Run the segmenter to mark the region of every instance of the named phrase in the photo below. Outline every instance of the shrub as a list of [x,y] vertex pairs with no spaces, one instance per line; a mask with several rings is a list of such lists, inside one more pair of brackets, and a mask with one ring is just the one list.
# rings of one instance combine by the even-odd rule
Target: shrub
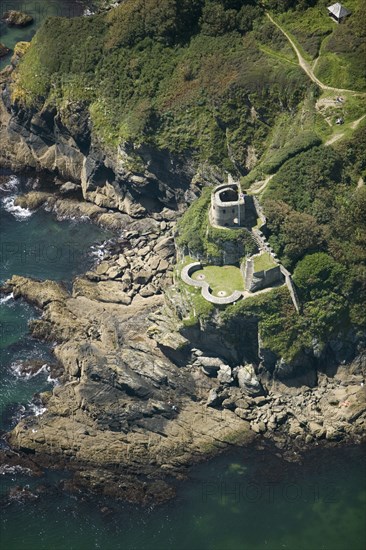
[[301,299],[315,299],[329,293],[331,291],[336,292],[341,290],[345,275],[345,268],[326,253],[315,253],[304,257],[297,265],[293,277],[294,281],[299,290]]

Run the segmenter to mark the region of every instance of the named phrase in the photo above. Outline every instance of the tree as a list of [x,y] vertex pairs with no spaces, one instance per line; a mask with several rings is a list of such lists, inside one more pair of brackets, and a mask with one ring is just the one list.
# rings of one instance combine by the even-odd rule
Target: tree
[[319,250],[322,246],[324,241],[322,229],[317,223],[313,216],[303,213],[292,211],[287,217],[284,222],[282,230],[282,240],[284,244],[284,254],[292,261],[297,260],[304,256],[305,253]]
[[245,5],[240,10],[237,16],[237,27],[240,32],[245,33],[251,31],[253,28],[253,21],[261,15],[261,10],[257,6]]
[[294,281],[298,288],[303,299],[315,299],[330,292],[335,292],[340,290],[342,286],[346,272],[346,269],[327,254],[323,252],[308,255],[297,264],[293,277]]
[[201,27],[202,33],[211,36],[218,36],[234,30],[236,27],[236,18],[237,14],[236,10],[225,10],[221,3],[213,2],[209,2],[204,8],[202,12],[201,23]]
[[292,209],[286,202],[278,200],[266,200],[264,207],[265,212],[267,219],[267,226],[270,231],[275,233],[279,233],[282,225]]

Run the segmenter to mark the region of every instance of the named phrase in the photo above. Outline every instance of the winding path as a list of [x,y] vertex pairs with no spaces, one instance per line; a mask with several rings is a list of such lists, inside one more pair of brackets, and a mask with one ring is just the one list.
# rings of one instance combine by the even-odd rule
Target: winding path
[[[361,92],[357,92],[353,90],[332,87],[324,84],[314,74],[313,70],[307,62],[302,56],[299,50],[294,42],[288,33],[273,19],[269,13],[266,13],[266,15],[271,22],[282,32],[289,42],[297,55],[300,66],[312,81],[318,85],[321,89],[331,91],[338,93],[351,93],[357,95],[366,95]],[[316,59],[313,66],[315,67],[317,61]]]
[[[311,80],[323,90],[333,92],[337,94],[348,93],[357,96],[366,96],[366,92],[360,92],[353,90],[333,87],[327,85],[322,82],[315,76],[314,71],[320,57],[316,59],[311,67],[308,62],[304,59],[295,43],[291,37],[283,28],[280,24],[276,22],[270,14],[266,12],[267,17],[281,32],[286,37],[297,56],[299,65]],[[266,188],[268,184],[275,174],[273,174],[260,181],[256,181],[250,186],[249,190],[253,195],[257,195],[263,192]],[[328,146],[343,138],[345,134],[344,132],[338,132],[327,140],[323,145]],[[360,122],[365,118],[366,114],[364,114],[358,119],[349,124],[350,129],[356,129]],[[333,103],[333,100],[326,98],[318,101]],[[333,126],[325,116],[324,119],[329,126]],[[318,106],[315,107],[319,110]]]

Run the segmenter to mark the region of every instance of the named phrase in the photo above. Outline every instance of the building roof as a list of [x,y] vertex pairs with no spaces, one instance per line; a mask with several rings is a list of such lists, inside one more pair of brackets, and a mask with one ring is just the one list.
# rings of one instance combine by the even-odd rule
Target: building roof
[[350,15],[351,12],[344,7],[339,3],[337,2],[327,8],[329,12],[337,18],[340,19],[349,15]]

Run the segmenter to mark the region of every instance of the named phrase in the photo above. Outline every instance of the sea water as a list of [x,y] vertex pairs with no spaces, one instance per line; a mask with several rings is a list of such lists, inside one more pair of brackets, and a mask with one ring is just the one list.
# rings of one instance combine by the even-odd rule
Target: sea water
[[[6,171],[0,172],[0,285],[13,275],[29,276],[42,280],[49,279],[62,282],[66,287],[70,287],[72,278],[76,275],[85,272],[97,259],[102,244],[111,235],[88,221],[69,220],[57,221],[53,214],[42,209],[33,212],[14,205],[14,201],[18,193],[33,186],[38,178],[25,176],[6,175]],[[54,383],[49,372],[49,366],[52,361],[50,346],[42,343],[30,337],[27,323],[41,314],[23,300],[14,300],[12,293],[0,297],[0,429],[8,429],[19,419],[20,415],[29,412],[38,412],[32,400],[33,394],[51,388]],[[41,367],[32,375],[21,375],[21,366],[24,361],[37,361]]]

